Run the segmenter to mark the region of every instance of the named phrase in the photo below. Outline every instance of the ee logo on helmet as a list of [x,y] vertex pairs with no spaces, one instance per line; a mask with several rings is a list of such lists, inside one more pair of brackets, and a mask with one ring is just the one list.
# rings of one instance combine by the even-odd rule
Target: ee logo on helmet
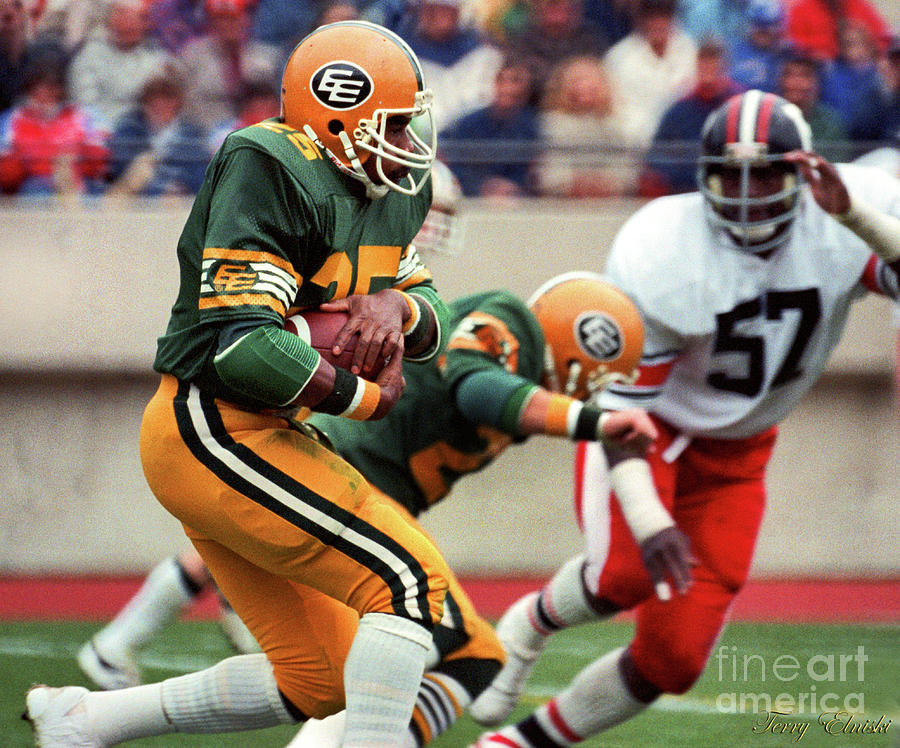
[[373,81],[366,71],[353,63],[345,61],[332,61],[319,68],[310,78],[310,89],[317,100],[330,109],[341,110],[351,109],[360,105],[370,97],[373,91]]
[[603,361],[614,359],[621,354],[623,346],[623,338],[621,330],[615,320],[599,312],[586,312],[578,317],[575,322],[575,338],[580,348],[588,355],[596,360]]

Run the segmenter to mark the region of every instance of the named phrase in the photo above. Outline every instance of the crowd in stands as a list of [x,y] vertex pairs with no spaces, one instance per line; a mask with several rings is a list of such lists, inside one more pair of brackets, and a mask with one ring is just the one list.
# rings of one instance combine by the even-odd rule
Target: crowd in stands
[[694,189],[693,163],[704,117],[732,94],[751,87],[778,93],[799,106],[810,123],[818,147],[829,159],[848,160],[878,146],[900,145],[900,38],[869,0],[235,0],[0,0],[0,190],[7,195],[45,195],[63,192],[152,196],[193,194],[199,186],[208,160],[231,130],[278,114],[281,66],[292,48],[306,33],[322,23],[357,18],[379,22],[400,34],[417,53],[435,97],[440,156],[455,171],[466,196],[652,196]]

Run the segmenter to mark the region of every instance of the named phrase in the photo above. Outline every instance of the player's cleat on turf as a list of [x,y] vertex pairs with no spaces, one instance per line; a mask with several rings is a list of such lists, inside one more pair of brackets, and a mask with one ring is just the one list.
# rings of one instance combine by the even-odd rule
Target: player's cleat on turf
[[302,728],[294,738],[285,748],[340,748],[344,734],[346,722],[346,711],[341,711],[322,719],[311,719],[305,722]]
[[241,654],[252,654],[259,653],[261,649],[258,643],[246,625],[228,604],[220,604],[219,623],[220,627],[232,647]]
[[100,648],[93,639],[82,646],[77,655],[77,663],[84,674],[98,687],[105,690],[115,690],[140,685],[141,681],[140,671],[130,655],[125,652],[108,652]]
[[26,710],[23,717],[31,723],[34,733],[35,743],[38,748],[106,748],[104,744],[90,736],[86,713],[82,704],[83,699],[89,692],[85,688],[74,686],[55,688],[37,684],[26,693]]
[[535,648],[522,642],[532,640],[534,630],[528,620],[528,608],[534,604],[534,594],[527,596],[513,604],[502,617],[496,628],[496,633],[507,654],[506,663],[490,684],[475,700],[469,708],[469,715],[480,724],[491,726],[499,724],[509,716],[515,707],[525,687],[526,682],[540,655],[543,647]]

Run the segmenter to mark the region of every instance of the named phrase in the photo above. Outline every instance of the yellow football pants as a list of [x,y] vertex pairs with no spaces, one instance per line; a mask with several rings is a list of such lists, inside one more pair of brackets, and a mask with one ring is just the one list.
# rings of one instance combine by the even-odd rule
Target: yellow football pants
[[280,417],[242,410],[226,402],[203,396],[197,388],[166,375],[145,411],[140,438],[142,463],[149,486],[162,505],[180,521],[221,589],[266,652],[281,691],[306,716],[325,716],[343,705],[342,667],[360,615],[372,612],[396,614],[431,626],[440,621],[451,572],[431,540],[377,494],[354,468],[313,439],[293,429]]

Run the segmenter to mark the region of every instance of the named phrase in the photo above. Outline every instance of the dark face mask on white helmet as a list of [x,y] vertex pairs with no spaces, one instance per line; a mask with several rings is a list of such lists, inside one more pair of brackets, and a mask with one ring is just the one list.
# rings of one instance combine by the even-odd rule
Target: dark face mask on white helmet
[[707,118],[702,133],[702,154],[698,161],[697,172],[698,188],[705,198],[707,219],[714,228],[722,230],[729,239],[742,250],[757,254],[768,252],[784,241],[799,208],[799,192],[802,182],[798,169],[784,159],[784,154],[794,150],[812,150],[809,126],[796,106],[775,95],[752,90],[731,98]]

